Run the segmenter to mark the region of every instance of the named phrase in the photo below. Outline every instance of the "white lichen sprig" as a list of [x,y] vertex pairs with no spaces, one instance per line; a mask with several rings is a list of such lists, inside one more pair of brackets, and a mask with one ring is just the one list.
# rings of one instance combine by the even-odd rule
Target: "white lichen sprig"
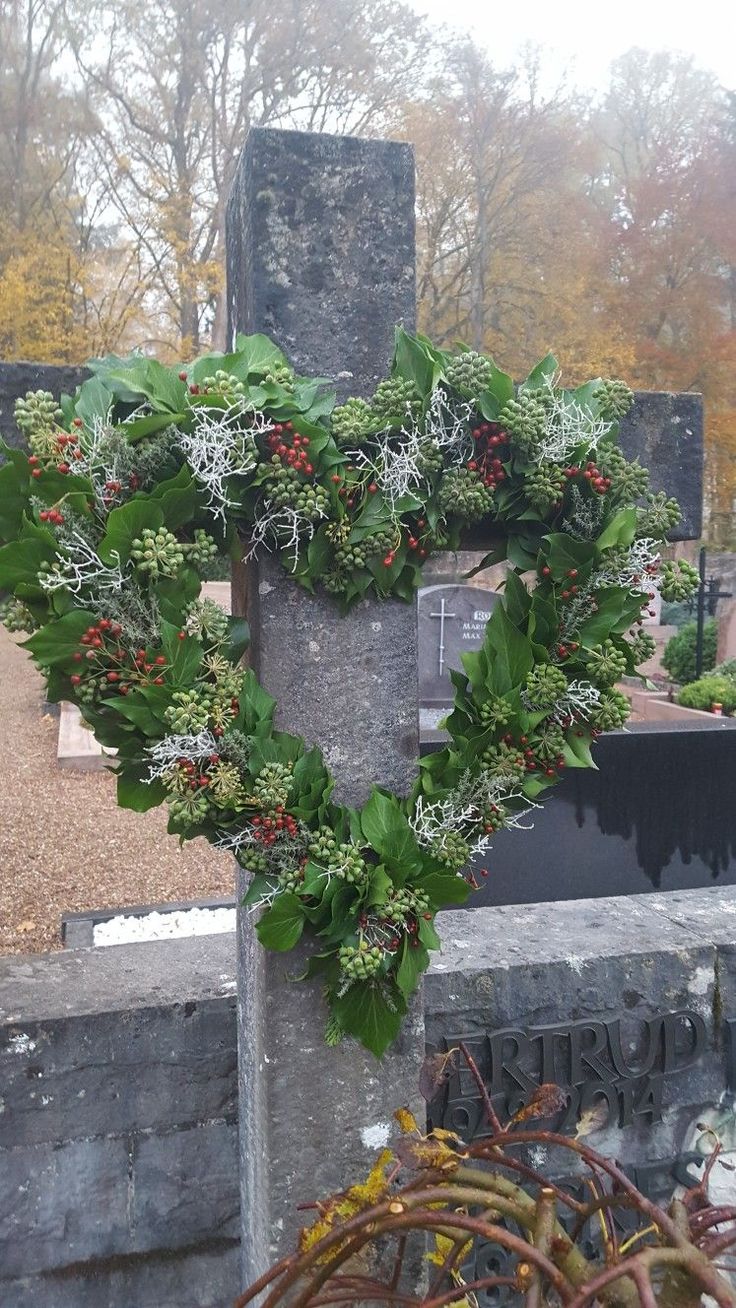
[[150,760],[149,775],[145,780],[147,784],[163,777],[170,772],[172,768],[182,761],[196,763],[211,755],[216,754],[219,749],[219,742],[209,730],[205,729],[197,733],[168,735],[147,749]]
[[547,375],[544,379],[543,400],[546,414],[543,433],[535,447],[534,458],[539,461],[564,463],[575,451],[583,447],[588,454],[595,452],[600,444],[612,431],[614,423],[595,416],[570,394],[559,387],[559,377]]
[[89,592],[93,597],[101,597],[107,594],[120,592],[126,583],[126,577],[116,551],[110,551],[118,560],[113,566],[105,565],[94,548],[79,531],[74,530],[64,544],[71,552],[65,556],[58,555],[56,562],[51,565],[50,570],[39,573],[39,585],[48,594],[65,589],[77,596],[83,591]]
[[[448,833],[457,833],[470,840],[470,850],[472,857],[484,853],[490,846],[493,834],[485,832],[486,810],[494,805],[503,811],[502,827],[512,829],[531,829],[533,824],[525,825],[524,818],[535,809],[540,807],[516,788],[509,789],[503,778],[482,775],[478,778],[469,771],[462,776],[453,790],[442,799],[430,801],[420,794],[415,801],[414,811],[409,820],[417,842],[422,848],[428,848],[442,841]],[[520,802],[522,809],[508,809],[507,805]]]
[[634,541],[625,551],[611,552],[602,567],[597,570],[591,579],[591,588],[613,586],[628,589],[633,595],[646,594],[659,588],[660,580],[658,575],[661,556],[657,541],[652,538],[642,538]]
[[269,552],[278,549],[282,552],[284,565],[288,563],[291,571],[296,572],[303,543],[314,536],[317,518],[327,518],[327,510],[314,506],[309,513],[291,505],[275,506],[270,498],[264,498],[256,504],[249,533],[249,546],[244,556],[245,562],[257,556],[262,546]]
[[473,406],[467,403],[450,404],[444,388],[438,387],[432,392],[426,414],[418,418],[408,404],[406,423],[398,431],[387,429],[366,440],[361,448],[347,451],[345,456],[356,469],[377,485],[392,517],[397,520],[402,510],[400,502],[428,484],[427,474],[422,468],[423,452],[429,444],[442,452],[446,466],[461,465],[473,456],[474,446],[471,430]]
[[557,702],[549,716],[561,726],[570,719],[588,718],[601,702],[601,692],[587,680],[570,680],[565,693]]
[[[254,436],[267,434],[273,430],[273,423],[259,410],[247,405],[242,400],[228,405],[226,409],[203,407],[197,409],[195,422],[191,432],[178,432],[177,443],[186,458],[192,474],[206,492],[209,512],[224,522],[228,508],[237,507],[228,494],[227,483],[231,477],[249,477],[257,468],[258,456]],[[249,423],[243,427],[244,419]]]

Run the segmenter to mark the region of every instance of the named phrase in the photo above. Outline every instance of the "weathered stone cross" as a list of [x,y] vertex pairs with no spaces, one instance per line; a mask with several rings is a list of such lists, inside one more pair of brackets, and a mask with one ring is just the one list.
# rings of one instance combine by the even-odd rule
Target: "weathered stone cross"
[[[396,322],[412,330],[415,320],[414,168],[411,147],[398,143],[256,129],[248,137],[229,200],[227,248],[230,331],[266,331],[282,346],[299,371],[338,378],[344,393],[369,394],[387,369]],[[351,1042],[329,1050],[323,1040],[324,1015],[317,986],[291,983],[303,971],[304,953],[282,957],[264,952],[255,940],[252,917],[242,911],[239,929],[239,1030],[243,1273],[248,1280],[291,1244],[298,1222],[297,1205],[327,1194],[364,1174],[391,1133],[394,1108],[408,1104],[422,1120],[416,1085],[424,1051],[424,1017],[421,995],[417,996],[397,1045],[380,1064]],[[374,782],[405,791],[416,772],[418,749],[416,606],[365,599],[345,622],[327,595],[309,596],[292,583],[276,559],[266,556],[234,576],[234,605],[251,620],[253,666],[265,687],[277,699],[280,724],[319,744],[338,779],[337,798],[348,803],[362,803]],[[651,471],[655,491],[664,482],[684,508],[681,539],[700,534],[702,413],[699,396],[640,395],[621,436],[626,454],[640,454]]]

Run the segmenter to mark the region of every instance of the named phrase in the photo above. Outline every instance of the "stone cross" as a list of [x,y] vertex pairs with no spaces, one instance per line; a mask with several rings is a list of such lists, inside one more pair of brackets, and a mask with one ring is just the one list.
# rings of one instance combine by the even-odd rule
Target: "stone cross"
[[[413,153],[409,145],[256,128],[250,133],[235,177],[227,214],[229,331],[267,331],[301,372],[333,377],[348,369],[343,391],[369,394],[387,369],[396,322],[413,330],[415,317],[414,197]],[[248,1281],[293,1243],[294,1232],[304,1219],[295,1208],[363,1176],[392,1131],[392,1112],[406,1103],[420,1113],[417,1085],[424,1047],[422,999],[417,995],[396,1047],[379,1063],[352,1041],[330,1049],[324,1044],[324,1013],[318,987],[292,982],[304,969],[306,952],[297,950],[286,956],[267,954],[255,939],[252,917],[241,910],[239,930],[239,1035],[243,1276]],[[360,805],[374,782],[406,792],[415,774],[418,756],[416,607],[397,601],[363,600],[345,621],[327,595],[310,596],[293,583],[277,560],[266,554],[245,571],[235,570],[233,602],[251,621],[252,663],[263,685],[278,701],[277,723],[319,745],[337,778],[337,799]]]
[[[227,213],[229,331],[270,333],[300,371],[337,379],[342,393],[369,395],[389,364],[395,323],[413,329],[415,314],[414,175],[411,147],[403,144],[253,128],[236,170]],[[301,1220],[296,1207],[361,1178],[391,1134],[393,1109],[408,1104],[422,1120],[416,1085],[425,1045],[423,997],[418,993],[398,1042],[379,1065],[353,1042],[326,1048],[318,987],[292,982],[304,969],[306,952],[298,950],[285,957],[266,953],[255,939],[252,916],[239,912],[239,1054],[243,1276],[247,1282],[290,1247]],[[300,591],[273,557],[267,555],[233,574],[233,607],[251,620],[251,661],[262,683],[278,702],[277,722],[320,746],[337,779],[337,798],[359,805],[374,782],[404,792],[415,774],[418,746],[416,608],[396,601],[363,600],[344,621],[328,596]],[[685,518],[676,538],[687,539],[700,534],[703,406],[698,396],[640,395],[621,432],[626,454],[640,453],[650,468],[654,489],[666,488],[681,500]]]

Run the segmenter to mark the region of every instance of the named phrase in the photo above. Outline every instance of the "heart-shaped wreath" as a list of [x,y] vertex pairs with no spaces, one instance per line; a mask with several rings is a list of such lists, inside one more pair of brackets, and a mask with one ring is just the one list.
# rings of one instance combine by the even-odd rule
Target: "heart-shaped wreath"
[[[181,372],[140,356],[98,360],[74,399],[35,392],[16,405],[31,455],[6,447],[0,480],[0,586],[6,627],[32,632],[25,644],[47,679],[49,699],[77,701],[101,744],[117,748],[118,802],[139,812],[166,801],[170,831],[185,839],[203,834],[253,875],[245,903],[261,910],[256,929],[264,947],[285,952],[307,931],[315,944],[308,971],[321,975],[330,1009],[328,1041],[350,1032],[379,1056],[398,1032],[406,1002],[439,942],[432,920],[439,907],[464,902],[475,881],[464,871],[500,828],[517,826],[564,767],[593,766],[589,747],[599,732],[624,725],[628,700],[613,686],[654,652],[640,622],[657,588],[667,598],[685,598],[698,582],[689,564],[660,561],[660,548],[680,515],[675,501],[649,491],[647,471],[617,448],[618,422],[633,398],[623,382],[599,380],[563,390],[554,357],[545,358],[519,387],[488,358],[466,349],[449,354],[398,330],[392,371],[369,400],[354,398],[337,407],[327,380],[296,377],[279,349],[264,336],[239,337],[235,353],[206,355]],[[273,727],[274,702],[242,664],[248,627],[199,593],[214,558],[274,548],[298,584],[326,589],[345,612],[365,593],[411,601],[429,552],[458,548],[463,531],[478,523],[497,545],[483,563],[509,560],[503,600],[494,608],[481,650],[464,656],[464,673],[452,673],[455,695],[447,747],[421,761],[417,782],[406,798],[376,787],[360,811],[332,802],[333,783],[319,749]]]

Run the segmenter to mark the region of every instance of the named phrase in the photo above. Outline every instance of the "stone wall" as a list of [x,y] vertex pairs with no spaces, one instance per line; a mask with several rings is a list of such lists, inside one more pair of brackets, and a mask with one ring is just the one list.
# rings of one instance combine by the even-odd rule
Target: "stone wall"
[[0,959],[0,1303],[6,1308],[221,1308],[232,1300],[236,1289],[239,1228],[234,938],[233,934]]
[[[234,939],[229,935],[2,959],[0,968],[0,1302],[8,1308],[226,1308],[239,1289]],[[569,1128],[585,1108],[602,1100],[610,1120],[590,1143],[619,1158],[656,1197],[702,1166],[696,1122],[725,1123],[724,1147],[733,1152],[734,1031],[736,1020],[736,887],[445,913],[438,919],[444,944],[425,981],[425,1019],[429,1048],[445,1047],[464,1037],[478,1059],[500,1111],[513,1107],[539,1078],[558,1080],[570,1095]],[[469,1135],[482,1126],[475,1087],[459,1074],[431,1110],[432,1118]],[[311,1082],[294,1080],[288,1116],[269,1125],[298,1159],[311,1108]],[[394,1133],[390,1113],[363,1121],[346,1105],[342,1129],[381,1145]],[[330,1154],[333,1139],[313,1139],[309,1146]]]

